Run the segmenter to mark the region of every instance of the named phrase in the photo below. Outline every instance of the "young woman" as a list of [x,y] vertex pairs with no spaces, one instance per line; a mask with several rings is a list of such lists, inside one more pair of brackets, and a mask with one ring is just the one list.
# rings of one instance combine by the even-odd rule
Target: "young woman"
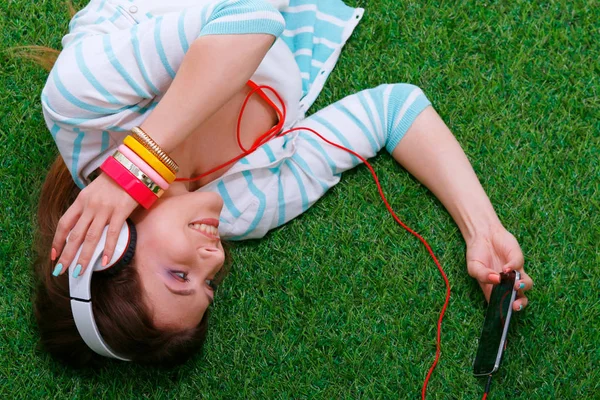
[[[135,256],[131,265],[112,274],[95,273],[92,280],[93,312],[100,333],[112,349],[134,361],[165,364],[181,362],[202,345],[214,284],[222,274],[226,256],[221,241],[261,237],[305,211],[339,180],[341,173],[362,163],[358,158],[318,138],[311,130],[369,159],[384,148],[438,197],[458,224],[467,244],[468,274],[477,279],[487,297],[501,270],[519,270],[522,278],[515,284],[520,293],[513,306],[517,312],[528,304],[524,292],[532,287],[532,281],[523,270],[523,255],[516,240],[501,224],[461,148],[420,89],[408,84],[383,85],[351,95],[308,117],[304,117],[335,64],[343,46],[362,16],[363,10],[351,8],[336,0],[187,0],[167,1],[92,0],[72,21],[42,95],[45,119],[61,154],[48,174],[40,199],[39,283],[36,312],[45,348],[63,360],[81,365],[96,358],[77,333],[70,308],[67,269],[82,248],[72,275],[77,279],[86,269],[104,227],[109,226],[102,264],[111,259],[120,228],[129,216],[138,232]],[[165,193],[147,205],[105,168],[113,158],[146,170],[146,186]],[[142,142],[166,157],[154,168],[136,149]],[[278,133],[303,127],[265,142],[264,132]]]

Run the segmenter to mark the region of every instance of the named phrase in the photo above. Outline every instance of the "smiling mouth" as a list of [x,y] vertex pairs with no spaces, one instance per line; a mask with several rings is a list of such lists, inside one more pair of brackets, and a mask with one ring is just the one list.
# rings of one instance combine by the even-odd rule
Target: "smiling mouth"
[[195,221],[188,225],[190,228],[199,232],[212,239],[220,240],[218,229],[218,220],[210,219],[205,219],[207,220]]

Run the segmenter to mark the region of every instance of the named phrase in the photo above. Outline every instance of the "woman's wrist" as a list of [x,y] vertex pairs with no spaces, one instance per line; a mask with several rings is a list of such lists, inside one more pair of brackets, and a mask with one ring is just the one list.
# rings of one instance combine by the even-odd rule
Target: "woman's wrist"
[[489,235],[493,230],[502,225],[489,200],[485,194],[482,195],[486,198],[476,202],[470,201],[456,207],[456,211],[451,213],[460,230],[465,241],[468,245],[476,238]]

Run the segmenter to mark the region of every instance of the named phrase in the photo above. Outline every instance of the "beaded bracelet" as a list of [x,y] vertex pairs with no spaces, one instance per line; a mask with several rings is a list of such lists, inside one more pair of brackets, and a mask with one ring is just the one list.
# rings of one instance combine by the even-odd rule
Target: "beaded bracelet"
[[134,138],[148,150],[156,156],[166,167],[170,169],[173,174],[177,174],[179,168],[177,164],[160,148],[156,142],[139,127],[136,126],[131,129],[132,134]]
[[149,177],[145,174],[130,160],[123,154],[118,150],[113,154],[113,158],[117,161],[130,172],[141,182],[147,187],[158,197],[162,196],[164,190],[156,183]]
[[176,178],[175,174],[168,169],[162,161],[155,156],[152,152],[147,149],[141,144],[131,136],[127,136],[124,140],[124,144],[128,147],[147,163],[166,180],[169,184],[173,182]]
[[110,177],[120,186],[135,200],[146,209],[149,209],[158,198],[159,197],[155,194],[128,170],[113,157],[108,157],[99,168]]

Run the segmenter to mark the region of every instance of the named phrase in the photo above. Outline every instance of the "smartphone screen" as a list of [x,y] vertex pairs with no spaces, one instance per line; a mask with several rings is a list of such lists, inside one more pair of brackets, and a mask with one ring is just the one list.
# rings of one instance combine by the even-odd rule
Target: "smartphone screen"
[[510,273],[500,273],[501,282],[493,287],[484,322],[484,324],[474,364],[474,375],[488,375],[496,371],[499,367],[505,343],[507,331],[512,313],[512,305],[515,299],[516,293],[514,289],[515,281],[519,279],[519,273],[512,270]]

